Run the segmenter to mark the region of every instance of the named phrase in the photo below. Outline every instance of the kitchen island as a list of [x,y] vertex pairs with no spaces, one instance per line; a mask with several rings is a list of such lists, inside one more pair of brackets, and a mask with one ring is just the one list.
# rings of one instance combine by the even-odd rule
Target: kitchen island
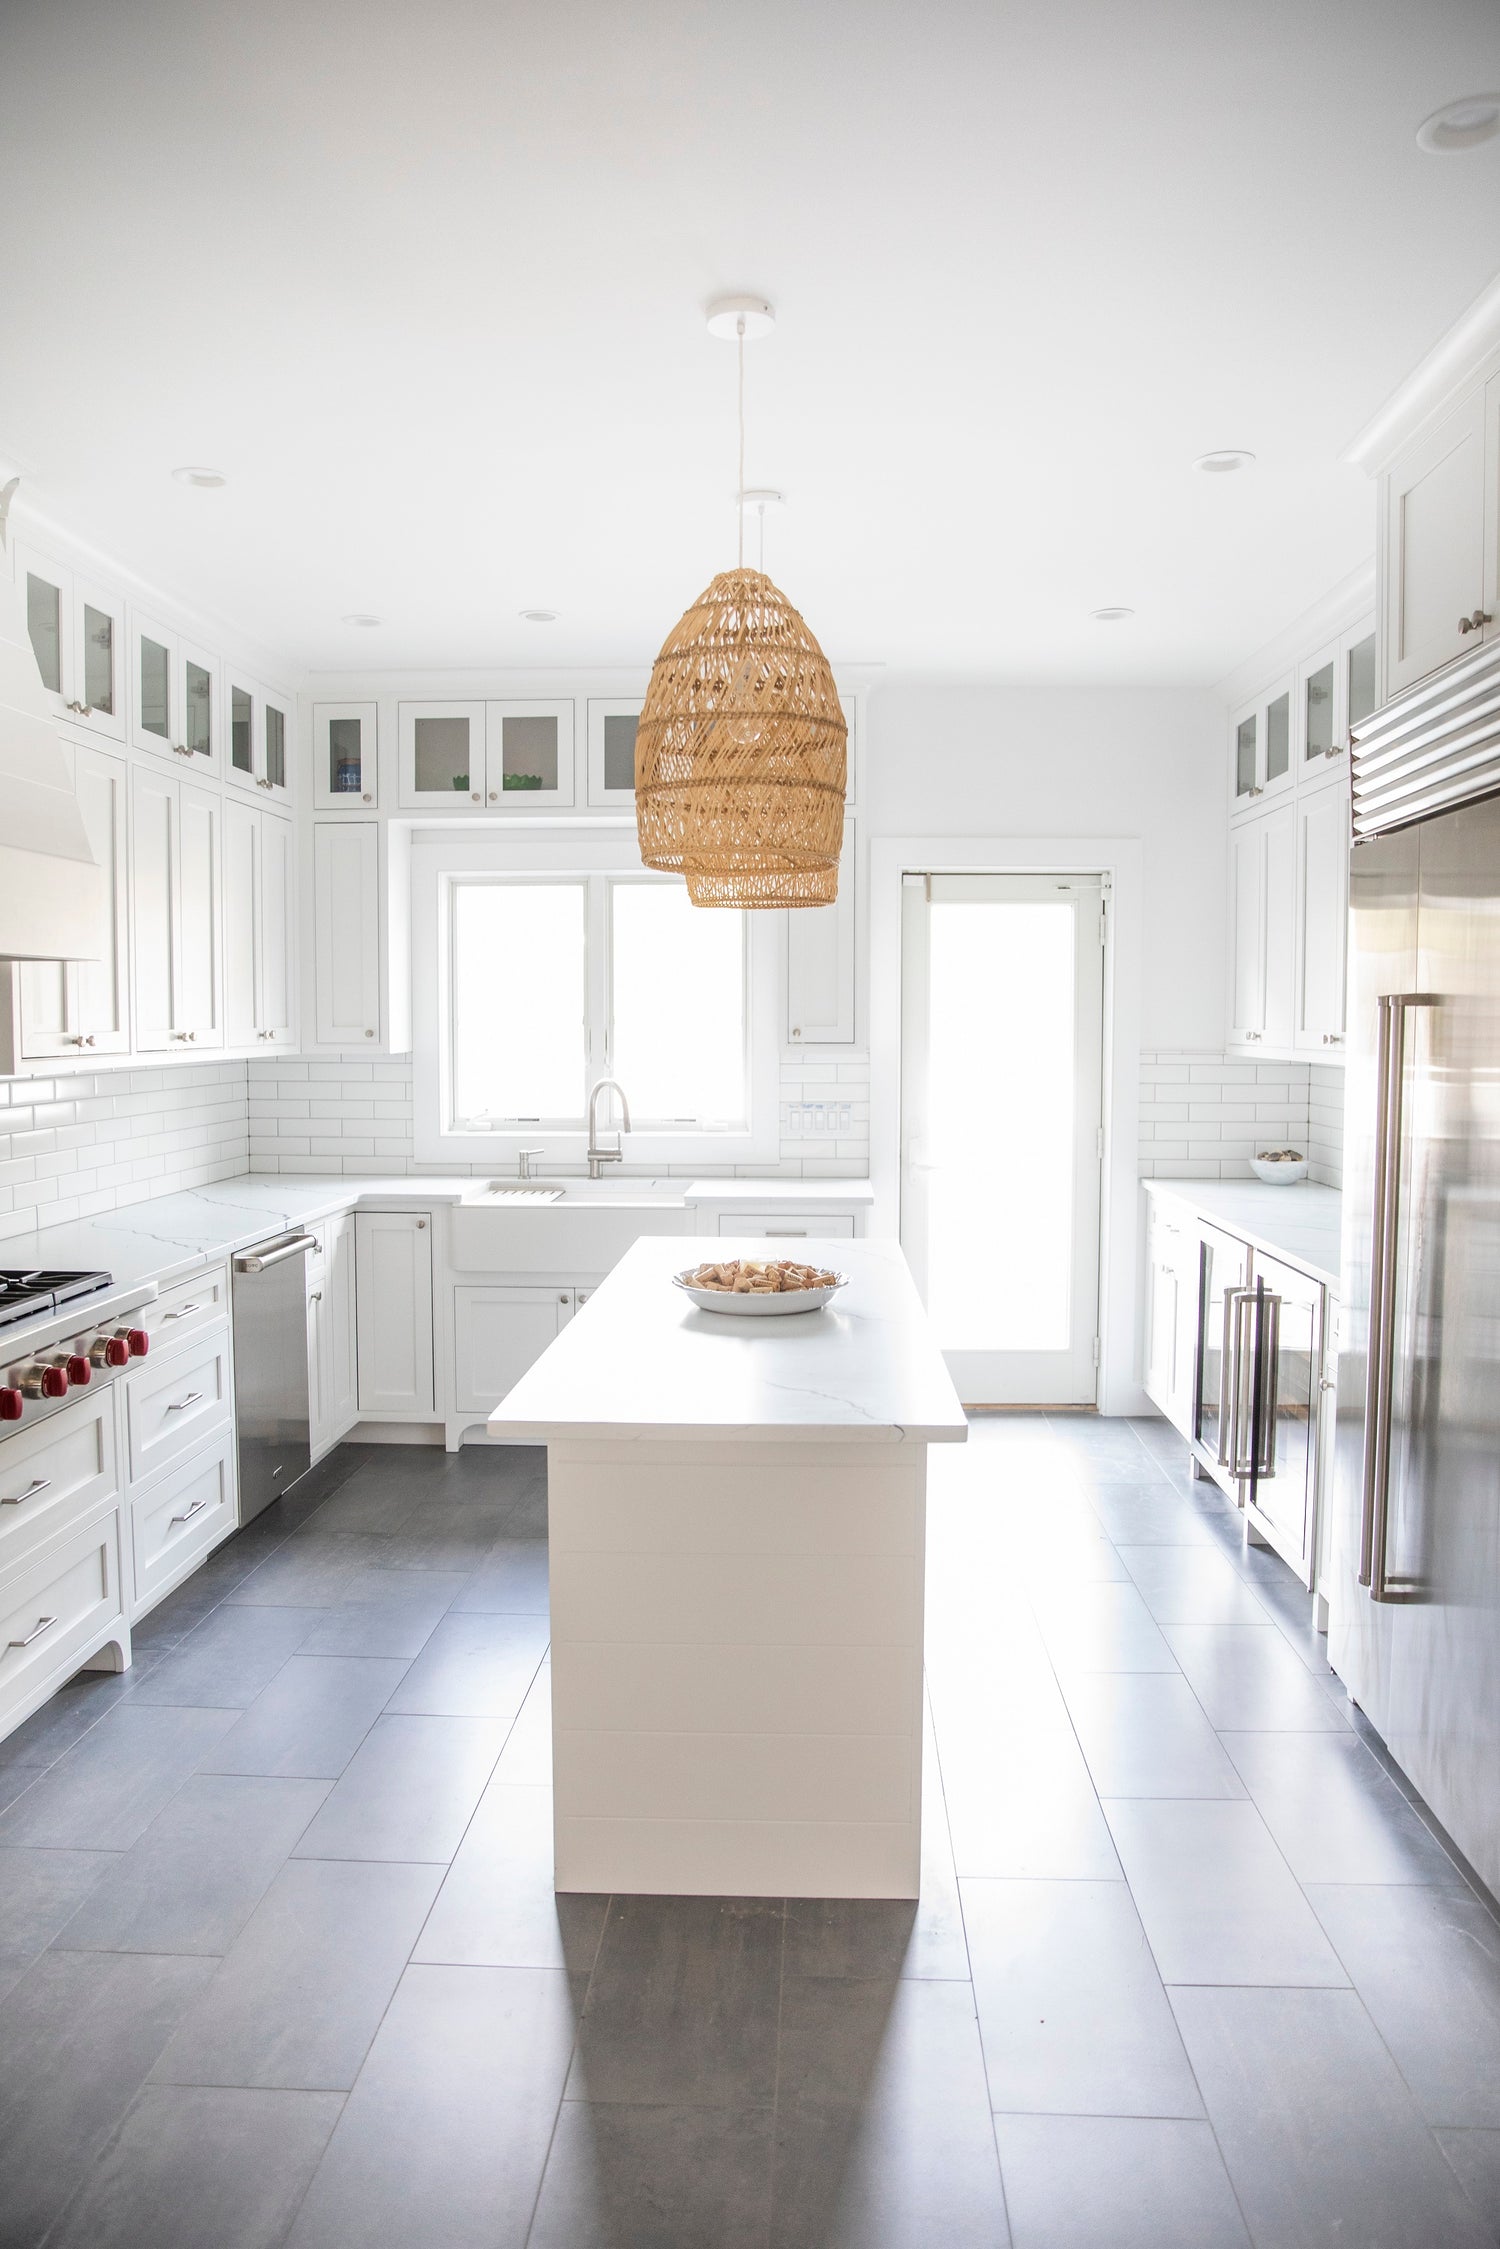
[[[798,1242],[798,1257],[845,1272],[850,1284],[826,1310],[782,1318],[698,1312],[670,1279],[687,1262],[682,1241],[643,1237],[489,1418],[496,1439],[548,1446],[556,1888],[568,1892],[912,1898],[918,1895],[926,1446],[965,1440],[966,1421],[896,1242],[879,1239]],[[719,1241],[716,1257],[764,1256],[764,1241]]]

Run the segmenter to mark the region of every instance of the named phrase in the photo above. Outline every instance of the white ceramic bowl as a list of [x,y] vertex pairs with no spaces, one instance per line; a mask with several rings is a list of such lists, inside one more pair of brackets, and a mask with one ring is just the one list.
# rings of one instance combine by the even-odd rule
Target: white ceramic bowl
[[786,1316],[822,1309],[848,1281],[840,1274],[830,1286],[787,1292],[740,1294],[692,1287],[688,1273],[674,1275],[674,1283],[699,1310],[735,1316]]
[[1280,1186],[1286,1186],[1300,1182],[1306,1178],[1310,1166],[1305,1157],[1295,1161],[1270,1162],[1259,1156],[1251,1156],[1250,1161],[1251,1167],[1257,1178],[1269,1184]]

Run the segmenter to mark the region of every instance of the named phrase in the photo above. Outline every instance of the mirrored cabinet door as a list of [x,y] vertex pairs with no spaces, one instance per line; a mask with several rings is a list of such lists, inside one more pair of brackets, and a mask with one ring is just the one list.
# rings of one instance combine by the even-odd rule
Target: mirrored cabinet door
[[634,804],[635,741],[641,698],[621,699],[593,698],[588,702],[587,801],[590,808],[632,809]]
[[399,801],[404,808],[444,808],[455,810],[483,806],[486,788],[486,708],[483,702],[406,702],[398,705]]
[[484,801],[486,809],[513,813],[573,806],[575,795],[574,707],[571,701],[506,701],[489,703],[487,713],[487,746]]
[[315,704],[313,714],[314,802],[320,809],[369,809],[377,804],[377,707],[376,703]]

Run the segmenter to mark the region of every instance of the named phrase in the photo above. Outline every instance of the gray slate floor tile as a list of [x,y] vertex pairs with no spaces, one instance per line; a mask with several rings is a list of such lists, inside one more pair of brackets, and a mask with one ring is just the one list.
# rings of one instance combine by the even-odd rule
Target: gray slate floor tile
[[55,1939],[61,1950],[223,1955],[243,1926],[326,1795],[329,1784],[321,1780],[197,1776],[190,1779],[91,1893]]
[[546,1615],[549,1607],[547,1542],[543,1539],[507,1539],[497,1542],[454,1603],[456,1613],[517,1613]]
[[396,1992],[291,2236],[292,2249],[483,2249],[524,2240],[539,2188],[573,2043],[574,2017],[567,1976],[554,1970],[445,1967],[409,1968]]
[[430,1866],[357,1865],[291,1861],[283,1868],[152,2071],[154,2082],[341,2090],[352,2085],[437,1890],[438,1870]]
[[632,1896],[613,1899],[591,1982],[568,2094],[575,2099],[745,2108],[771,2102],[775,2091],[778,2005],[781,1982],[782,1905],[778,1900]]
[[361,1569],[348,1580],[339,1604],[323,1612],[313,1624],[300,1650],[308,1655],[413,1659],[418,1655],[468,1579],[457,1573]]
[[145,1706],[130,1702],[118,1705],[0,1816],[0,1844],[123,1850],[132,1845],[206,1754],[237,1721],[235,1710]]
[[931,1677],[931,1697],[955,1867],[958,1874],[1071,1879],[1108,1879],[1119,1875],[1118,1861],[1085,1762],[1056,1683],[1049,1679],[988,1704],[975,1700],[964,1683],[949,1689],[936,1671]]
[[1193,2118],[1202,2116],[1202,2107],[1153,1956],[1124,1882],[964,1881],[961,1892],[992,2108],[1001,2111]]
[[1348,1978],[1252,1803],[1247,1802],[1118,1800],[1104,1805],[1112,1835],[1163,1980],[1167,1983],[1343,1985]]
[[1494,2241],[1500,2242],[1500,2130],[1439,2129],[1435,2136],[1448,2162]]
[[111,2147],[49,2243],[49,2249],[247,2249],[278,2249],[343,2107],[340,2095],[314,2092],[185,2087],[146,2087]]
[[45,1952],[0,2005],[0,2201],[5,2249],[34,2249],[91,2168],[186,2008],[214,1972],[214,1962],[153,1956],[105,1956]]
[[1309,1887],[1311,1902],[1428,2124],[1500,2129],[1500,1925],[1473,1893],[1453,1888],[1421,1889],[1363,1884]]
[[507,1732],[505,1721],[414,1715],[379,1717],[297,1848],[301,1858],[449,1862],[455,1854],[496,1763]]
[[453,1613],[442,1619],[389,1703],[392,1712],[513,1720],[519,1712],[548,1646],[548,1628],[545,1616]]
[[1274,1838],[1298,1879],[1305,1883],[1445,1884],[1459,1887],[1463,1880],[1439,1843],[1388,1778],[1364,1743],[1353,1733],[1240,1734],[1226,1730],[1221,1739]]
[[996,2125],[1006,2197],[1015,2249],[1252,2249],[1213,2131],[1207,2123],[1124,2118],[999,2116]]
[[109,1870],[119,1866],[119,1853],[4,1847],[0,1849],[0,1996],[10,1988],[63,1928]]
[[1149,1486],[1101,1486],[1089,1492],[1090,1500],[1105,1532],[1121,1548],[1150,1544],[1215,1546],[1216,1540],[1206,1512],[1207,1503],[1190,1500],[1168,1481]]
[[766,2249],[772,2130],[770,2106],[728,2109],[671,2104],[592,2103],[568,2099],[563,2104],[527,2249],[709,2249]]
[[494,1773],[496,1782],[552,1787],[551,1677],[550,1662],[544,1660],[510,1731]]
[[298,1649],[317,1620],[318,1612],[300,1608],[219,1606],[158,1663],[134,1693],[135,1702],[243,1709],[257,1697]]
[[972,1993],[965,1983],[908,1979],[860,1981],[788,1978],[783,1988],[776,2135],[776,2172],[771,2237],[776,2249],[926,2249],[937,2240],[947,2249],[990,2249],[1006,2240],[1005,2217]]
[[323,1608],[336,1605],[357,1573],[370,1566],[385,1566],[390,1560],[388,1542],[368,1535],[317,1533],[310,1527],[277,1548],[250,1574],[225,1594],[226,1605],[263,1605]]
[[1178,1675],[1145,1672],[1125,1674],[1073,1674],[1064,1683],[1065,1696],[1094,1785],[1102,1797],[1241,1798],[1247,1792],[1187,1681]]
[[1176,1661],[1135,1585],[1089,1582],[1052,1589],[1046,1599],[1033,1595],[1038,1625],[1060,1678],[1081,1673],[1149,1672],[1176,1673]]
[[1172,1992],[1173,2003],[1226,2165],[1257,2249],[1299,2249],[1357,2243],[1366,2249],[1493,2249],[1493,2240],[1442,2157],[1357,1995],[1353,1991],[1185,1989]]
[[1252,1626],[1268,1623],[1266,1611],[1229,1561],[1209,1547],[1197,1542],[1178,1546],[1158,1544],[1118,1547],[1120,1557],[1157,1623],[1238,1624]]
[[785,1906],[784,1960],[786,1974],[830,1978],[910,1977],[969,1980],[969,1960],[934,1737],[929,1725],[924,1753],[922,1847],[918,1901],[788,1899]]
[[608,1903],[607,1896],[556,1893],[553,1887],[552,1798],[550,1789],[490,1782],[440,1890],[413,1957],[419,1962],[492,1967],[561,1968],[586,1976],[594,1964]]
[[1215,1728],[1242,1731],[1294,1732],[1298,1731],[1347,1732],[1351,1726],[1347,1696],[1315,1678],[1267,1616],[1257,1625],[1168,1623],[1163,1626],[1164,1637]]
[[200,1764],[203,1771],[334,1780],[342,1773],[405,1675],[406,1662],[394,1659],[293,1656]]

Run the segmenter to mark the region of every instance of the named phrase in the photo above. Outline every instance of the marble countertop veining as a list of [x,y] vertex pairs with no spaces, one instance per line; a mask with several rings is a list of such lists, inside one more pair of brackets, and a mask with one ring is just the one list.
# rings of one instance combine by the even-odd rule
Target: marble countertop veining
[[[504,1442],[677,1439],[818,1442],[964,1442],[966,1420],[899,1246],[891,1239],[809,1239],[798,1254],[843,1269],[850,1283],[826,1309],[788,1317],[742,1317],[698,1310],[671,1280],[685,1261],[680,1238],[640,1238],[489,1419],[490,1430]],[[716,1255],[764,1254],[765,1243],[717,1240]]]
[[1305,1181],[1284,1187],[1253,1180],[1235,1181],[1156,1178],[1141,1182],[1148,1193],[1184,1205],[1199,1217],[1274,1256],[1279,1256],[1335,1291],[1340,1285],[1342,1198],[1339,1190]]

